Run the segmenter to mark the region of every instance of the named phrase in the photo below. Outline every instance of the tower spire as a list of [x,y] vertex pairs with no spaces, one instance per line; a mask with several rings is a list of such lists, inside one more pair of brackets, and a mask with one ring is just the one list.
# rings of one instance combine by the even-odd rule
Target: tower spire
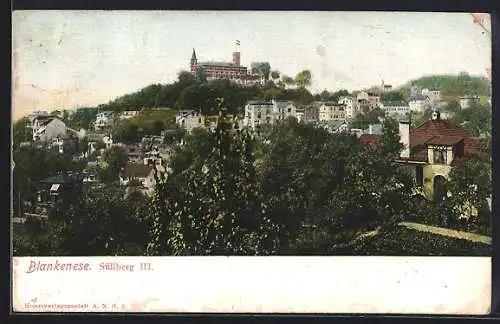
[[196,56],[195,49],[193,48],[191,60],[194,61],[198,60],[197,59]]

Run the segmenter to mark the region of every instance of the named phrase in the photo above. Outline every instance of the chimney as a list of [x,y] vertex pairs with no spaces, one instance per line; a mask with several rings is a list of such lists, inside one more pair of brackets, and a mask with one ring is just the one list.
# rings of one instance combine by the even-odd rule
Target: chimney
[[400,121],[399,123],[399,127],[400,143],[404,144],[403,145],[403,148],[400,154],[400,157],[405,158],[409,158],[410,156],[410,127],[409,122],[404,121]]
[[432,114],[432,120],[440,120],[440,115],[439,111],[433,111]]
[[233,52],[233,64],[237,65],[235,66],[240,66],[240,52]]

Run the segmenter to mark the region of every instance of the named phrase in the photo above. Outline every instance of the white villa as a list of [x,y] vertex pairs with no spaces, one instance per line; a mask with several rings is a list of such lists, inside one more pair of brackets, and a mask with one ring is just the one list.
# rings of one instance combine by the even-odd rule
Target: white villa
[[416,95],[412,97],[411,97],[409,102],[408,104],[411,112],[423,112],[429,105],[429,101],[425,96],[421,95]]
[[410,112],[410,105],[405,102],[387,102],[385,103],[381,103],[381,109],[387,114],[385,115],[396,117],[402,117],[407,116]]
[[358,107],[357,102],[353,97],[345,96],[339,98],[338,103],[341,104],[345,105],[345,115],[346,119],[351,119],[355,117],[358,112]]
[[181,128],[186,129],[188,133],[191,133],[193,129],[201,127],[204,127],[205,123],[205,117],[200,113],[193,110],[183,110],[178,112],[175,118],[176,122],[176,124],[180,126]]
[[49,140],[65,135],[67,131],[65,123],[59,119],[49,116],[38,116],[34,118],[31,125],[33,141],[45,141]]
[[256,127],[263,124],[273,124],[284,120],[289,117],[297,117],[297,108],[292,102],[286,101],[277,101],[273,100],[271,101],[249,101],[245,107],[245,113],[243,123],[243,125],[252,128]]
[[110,126],[112,122],[112,118],[113,112],[111,111],[103,111],[105,112],[101,112],[96,115],[96,119],[94,123],[95,130],[100,130],[106,128]]
[[475,104],[477,104],[476,105],[480,103],[480,97],[478,96],[463,96],[459,98],[459,103],[461,108],[464,109],[468,108]]

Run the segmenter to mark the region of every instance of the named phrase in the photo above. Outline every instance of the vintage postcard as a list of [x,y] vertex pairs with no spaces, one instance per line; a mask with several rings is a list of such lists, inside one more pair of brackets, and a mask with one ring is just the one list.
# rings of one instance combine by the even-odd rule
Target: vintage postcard
[[491,134],[492,112],[490,15],[483,13],[367,12],[141,11],[14,11],[13,15],[12,160],[12,214],[13,265],[12,310],[16,312],[148,312],[489,314],[491,299]]

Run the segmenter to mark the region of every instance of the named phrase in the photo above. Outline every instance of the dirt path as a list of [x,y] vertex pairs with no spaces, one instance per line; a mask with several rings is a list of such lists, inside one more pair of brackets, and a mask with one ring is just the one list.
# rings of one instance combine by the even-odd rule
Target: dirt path
[[410,229],[441,235],[461,239],[463,239],[475,242],[480,243],[491,245],[492,241],[491,237],[457,230],[438,227],[427,225],[415,223],[407,222],[398,223],[400,226],[404,226]]

